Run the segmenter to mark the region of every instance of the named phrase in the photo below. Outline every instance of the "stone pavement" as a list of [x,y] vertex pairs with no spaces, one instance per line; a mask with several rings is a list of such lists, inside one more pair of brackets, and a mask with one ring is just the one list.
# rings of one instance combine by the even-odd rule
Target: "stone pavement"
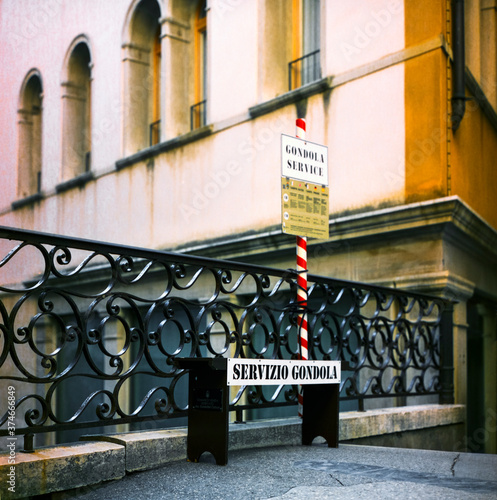
[[350,445],[341,445],[337,450],[324,445],[302,446],[286,446],[230,451],[228,466],[217,466],[210,454],[203,454],[199,463],[191,463],[184,460],[174,462],[155,469],[131,474],[122,479],[87,488],[61,493],[53,497],[62,500],[76,497],[81,500],[168,499],[208,500],[291,499],[340,499],[367,500],[396,498],[403,499],[453,499],[458,500],[497,499],[497,456],[476,454]]

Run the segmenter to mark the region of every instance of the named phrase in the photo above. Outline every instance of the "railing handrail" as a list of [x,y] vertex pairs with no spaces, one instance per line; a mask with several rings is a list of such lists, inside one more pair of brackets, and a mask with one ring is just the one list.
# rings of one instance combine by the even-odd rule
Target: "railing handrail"
[[302,56],[291,61],[288,63],[291,65],[295,63],[303,60],[314,56],[320,53],[320,49],[316,49],[318,50],[315,50]]
[[[178,252],[172,252],[164,250],[146,248],[69,236],[62,236],[44,232],[14,228],[0,225],[0,239],[5,239],[46,244],[56,246],[76,248],[81,250],[92,251],[96,250],[110,254],[119,255],[132,255],[146,259],[159,259],[167,261],[174,261],[187,265],[202,265],[226,268],[240,272],[247,271],[256,274],[277,276],[281,278],[298,275],[295,269],[284,269],[225,259],[218,259]],[[384,286],[333,278],[308,272],[308,281],[313,282],[320,281],[386,293],[392,293],[392,289]],[[411,291],[407,292],[400,289],[395,289],[395,294],[403,296],[422,298],[443,303],[450,303],[450,301],[433,295]]]

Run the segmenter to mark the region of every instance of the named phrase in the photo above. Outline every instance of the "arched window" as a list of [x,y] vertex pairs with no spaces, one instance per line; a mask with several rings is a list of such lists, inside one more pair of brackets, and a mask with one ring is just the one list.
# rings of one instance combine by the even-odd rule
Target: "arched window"
[[195,103],[191,108],[191,128],[194,129],[206,125],[207,99],[207,11],[206,0],[201,0],[198,7],[195,20],[195,34],[194,38],[195,48],[194,72],[195,86],[194,90],[195,94]]
[[320,54],[320,12],[321,4],[320,0],[293,0],[293,22],[292,49],[293,59],[289,65],[289,90],[293,89],[317,80],[321,77]]
[[63,128],[62,147],[62,180],[65,181],[83,174],[89,171],[91,166],[91,57],[89,48],[86,41],[78,41],[70,51],[66,66],[66,79],[62,85]]
[[125,30],[123,48],[124,78],[125,85],[124,100],[124,154],[129,155],[156,143],[160,142],[161,116],[161,56],[162,52],[161,27],[160,23],[161,13],[157,0],[141,0],[131,13],[130,18]]
[[37,72],[31,72],[27,77],[21,91],[20,102],[20,106],[18,112],[18,198],[24,198],[37,193],[41,190],[41,159],[42,137],[42,91],[43,93],[41,78]]

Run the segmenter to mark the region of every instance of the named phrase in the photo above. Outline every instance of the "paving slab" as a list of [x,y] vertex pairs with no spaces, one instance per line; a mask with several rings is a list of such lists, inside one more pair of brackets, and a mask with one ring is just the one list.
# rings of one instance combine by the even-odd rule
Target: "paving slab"
[[156,499],[222,500],[273,499],[365,499],[372,500],[382,498],[479,500],[497,499],[497,455],[476,455],[464,453],[348,445],[342,445],[337,449],[321,445],[308,446],[286,446],[229,451],[229,463],[225,466],[217,466],[210,454],[203,454],[199,463],[191,463],[184,460],[174,462],[152,470],[130,474],[122,479],[88,489],[68,492],[61,499],[76,497],[82,500],[120,500],[131,497],[135,500]]

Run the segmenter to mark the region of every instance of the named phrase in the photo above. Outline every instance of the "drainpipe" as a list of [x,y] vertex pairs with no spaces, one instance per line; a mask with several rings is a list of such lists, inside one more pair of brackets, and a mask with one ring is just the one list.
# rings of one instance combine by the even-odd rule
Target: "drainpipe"
[[453,12],[452,20],[453,28],[453,94],[451,99],[452,105],[452,110],[451,119],[453,132],[457,130],[464,115],[465,111],[465,103],[466,99],[465,92],[465,43],[464,20],[464,0],[452,0]]

